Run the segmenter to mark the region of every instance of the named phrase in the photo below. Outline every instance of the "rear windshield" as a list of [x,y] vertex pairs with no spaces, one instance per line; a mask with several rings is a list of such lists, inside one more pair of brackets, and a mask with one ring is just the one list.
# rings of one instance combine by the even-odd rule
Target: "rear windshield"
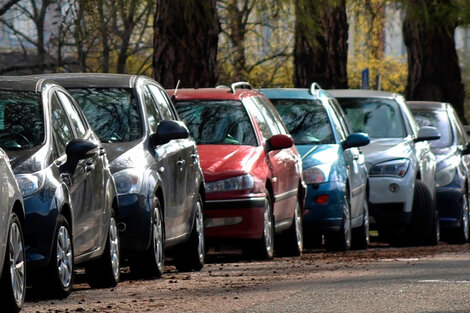
[[137,106],[137,102],[132,89],[124,88],[84,88],[80,89],[69,89],[69,91],[77,101],[90,124],[99,137],[102,142],[127,142],[139,139],[142,135],[142,128],[141,121]]
[[197,144],[218,144],[241,145],[246,145],[257,146],[256,140],[252,125],[245,109],[240,101],[228,100],[216,100],[204,101],[194,100],[192,101],[179,101],[174,104],[178,113],[188,127]]
[[320,101],[309,99],[270,99],[278,111],[287,127],[290,134],[293,136],[295,144],[331,144],[335,143],[335,140],[330,122],[326,111]]
[[430,140],[429,142],[432,147],[438,147],[440,148],[444,147],[448,147],[452,145],[452,132],[449,118],[446,112],[442,111],[419,110],[411,109],[412,112],[417,123],[420,127],[425,126],[429,126],[437,128],[441,135],[440,139],[436,140]]
[[20,91],[10,91],[0,90],[0,145],[3,149],[8,150],[29,149],[41,145],[44,141],[44,127],[43,108],[41,99],[41,95],[34,92]]
[[344,111],[347,119],[352,129],[352,132],[363,132],[368,133],[369,137],[374,138],[403,138],[407,136],[402,114],[397,102],[393,100],[376,98],[337,98]]

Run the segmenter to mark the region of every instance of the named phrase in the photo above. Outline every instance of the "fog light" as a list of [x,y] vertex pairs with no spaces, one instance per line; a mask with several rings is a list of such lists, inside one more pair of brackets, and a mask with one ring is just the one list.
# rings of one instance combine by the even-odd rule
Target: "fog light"
[[389,188],[391,192],[396,193],[398,192],[400,188],[398,184],[393,183],[391,184],[390,184]]
[[319,204],[326,204],[328,202],[329,198],[329,196],[327,195],[321,195],[316,198],[316,203]]

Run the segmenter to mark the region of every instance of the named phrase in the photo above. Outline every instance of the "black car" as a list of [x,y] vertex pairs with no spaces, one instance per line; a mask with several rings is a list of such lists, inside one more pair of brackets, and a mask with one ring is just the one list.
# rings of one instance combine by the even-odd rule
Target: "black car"
[[432,126],[437,128],[441,134],[440,140],[430,141],[432,151],[436,156],[437,165],[436,172],[437,206],[439,213],[439,218],[442,234],[442,238],[448,241],[458,243],[463,243],[469,241],[469,218],[470,216],[468,199],[469,193],[468,186],[470,175],[468,170],[469,160],[467,156],[470,152],[468,145],[468,140],[465,129],[451,105],[448,103],[421,101],[408,101],[408,104],[419,126]]
[[25,211],[25,235],[27,268],[34,287],[55,296],[64,297],[70,293],[74,277],[74,265],[83,263],[91,286],[103,287],[116,285],[119,279],[119,238],[115,218],[118,209],[116,189],[104,151],[99,140],[90,127],[76,103],[66,90],[54,83],[43,79],[19,77],[0,77],[0,145],[8,155],[20,189],[24,199]]
[[46,76],[53,79],[69,90],[82,108],[84,113],[106,148],[118,191],[120,208],[118,218],[123,255],[129,262],[131,271],[141,276],[162,276],[164,261],[164,251],[172,250],[176,267],[181,271],[199,270],[203,267],[205,250],[204,243],[203,211],[204,183],[195,142],[189,136],[188,129],[179,119],[171,101],[162,87],[150,77],[113,74],[52,74]]

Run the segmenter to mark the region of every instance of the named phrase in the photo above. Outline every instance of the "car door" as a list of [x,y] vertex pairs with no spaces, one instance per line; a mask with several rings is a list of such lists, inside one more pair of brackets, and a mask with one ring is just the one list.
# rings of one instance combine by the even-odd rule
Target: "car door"
[[[88,172],[82,159],[72,173],[61,173],[61,177],[68,187],[71,198],[71,205],[73,213],[72,229],[73,233],[74,253],[78,256],[90,250],[95,246],[93,232],[88,230],[94,226],[92,201],[93,195],[93,186],[89,185]],[[76,137],[74,130],[56,91],[51,95],[50,104],[50,112],[53,132],[59,157],[62,157],[65,153],[65,148],[68,142]]]
[[[159,173],[161,177],[163,185],[164,201],[165,230],[166,240],[171,240],[178,237],[184,233],[184,201],[185,187],[182,183],[184,180],[184,172],[180,169],[186,166],[180,151],[181,149],[180,144],[174,139],[169,142],[155,147],[154,154],[155,161],[152,166],[152,170]],[[163,119],[157,109],[157,105],[151,94],[147,84],[144,84],[140,87],[145,109],[148,128],[150,134],[156,132],[158,124]]]
[[[187,233],[191,230],[192,224],[192,216],[195,196],[199,191],[198,180],[196,179],[199,174],[198,169],[199,163],[197,150],[195,141],[191,137],[189,138],[179,139],[173,140],[175,145],[178,145],[179,150],[178,165],[177,171],[181,180],[178,185],[182,187],[183,193],[180,195],[183,197],[182,201],[182,224],[178,226],[182,228],[182,232]],[[157,104],[157,108],[164,120],[173,120],[178,121],[179,119],[173,106],[165,91],[157,85],[149,84],[148,86],[151,94]]]

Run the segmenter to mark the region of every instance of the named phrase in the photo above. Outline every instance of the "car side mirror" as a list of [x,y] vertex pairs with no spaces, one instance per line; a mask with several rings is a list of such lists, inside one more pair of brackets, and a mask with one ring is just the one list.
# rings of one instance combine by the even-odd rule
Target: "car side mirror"
[[282,134],[276,134],[278,135],[274,135],[268,139],[266,143],[268,152],[270,151],[284,149],[292,147],[294,145],[294,141],[290,135]]
[[353,133],[349,135],[348,136],[345,141],[343,141],[342,145],[344,150],[348,149],[349,148],[359,147],[367,145],[370,143],[370,139],[367,133]]
[[95,144],[87,140],[81,139],[71,139],[67,144],[65,148],[66,155],[68,160],[60,167],[61,171],[67,172],[72,174],[75,170],[78,163],[81,159],[85,159],[91,157],[99,152],[99,147]]
[[462,151],[462,155],[469,155],[470,153],[470,142],[467,142],[464,149]]
[[440,139],[441,136],[439,132],[436,127],[423,126],[422,128],[421,126],[418,132],[418,137],[413,141],[417,142],[429,140],[436,140]]
[[163,144],[167,143],[171,140],[189,138],[189,132],[186,126],[183,122],[171,120],[164,120],[158,123],[156,132],[149,136],[149,144],[153,147]]

